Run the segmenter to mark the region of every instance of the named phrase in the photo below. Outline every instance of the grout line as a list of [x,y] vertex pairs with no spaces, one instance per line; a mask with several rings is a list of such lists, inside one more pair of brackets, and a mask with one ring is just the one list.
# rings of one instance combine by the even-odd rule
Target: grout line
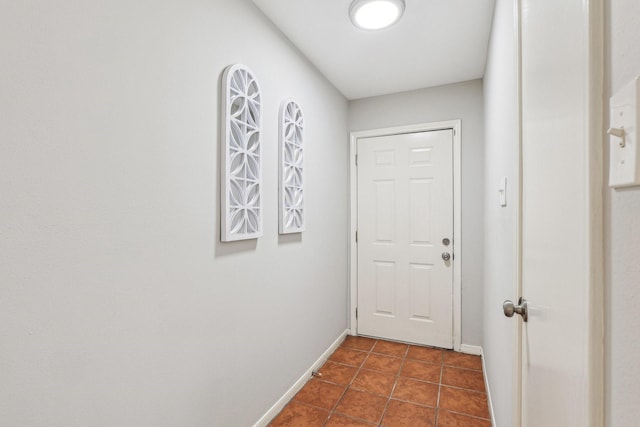
[[[395,378],[393,382],[393,387],[391,387],[391,391],[387,398],[387,402],[384,406],[384,410],[382,412],[382,416],[380,419],[380,425],[382,425],[382,421],[387,413],[387,409],[388,409],[391,402],[391,398],[396,390],[396,387],[401,377],[402,369],[408,358],[409,354],[409,350],[411,347],[411,345],[407,345],[407,349],[404,351],[404,355],[401,357],[402,361],[400,363],[400,367],[396,373]],[[404,401],[400,399],[396,399],[399,401]],[[414,403],[412,402],[406,402],[409,403]],[[426,406],[428,405],[423,405]]]
[[[365,424],[378,427],[378,424],[362,418],[360,418],[350,415],[339,413],[337,413],[335,414],[346,418],[352,420],[365,423]],[[329,420],[328,418],[327,423]]]
[[[356,372],[347,385],[341,384],[315,377],[315,380],[335,385],[344,386],[344,390],[336,401],[322,425],[326,426],[333,416],[337,415],[363,422],[380,427],[386,414],[400,378],[405,378],[400,375],[408,360],[428,364],[437,365],[432,362],[408,357],[412,344],[408,344],[402,356],[397,356],[373,351],[379,341],[395,342],[393,341],[374,339],[370,349],[366,350],[344,346],[344,341],[338,348],[342,347],[347,349],[366,353],[365,359],[357,366],[332,360],[326,360],[338,365],[356,368]],[[384,396],[369,391],[353,388],[356,379],[363,370],[389,375],[387,372],[365,369],[365,364],[371,355],[377,355],[402,359],[401,363],[394,377],[393,385],[386,399],[385,405],[378,421],[374,423],[370,421],[347,414],[336,412],[337,408],[343,401],[348,391],[353,390],[366,392],[376,396]],[[478,372],[479,370],[445,363],[445,350],[440,349],[440,375],[437,383],[438,391],[435,408],[425,404],[399,399],[394,400],[428,408],[434,409],[434,427],[438,425],[441,409],[441,395],[443,387],[447,387],[487,395],[486,390],[482,391],[461,387],[443,384],[444,372],[445,367],[472,372]],[[457,411],[445,409],[449,412],[479,420],[488,420],[481,417]],[[295,401],[299,404],[327,411],[327,409],[301,401]],[[413,377],[406,377],[407,379],[430,384],[436,383]],[[419,346],[429,348],[435,348],[428,346]],[[289,403],[294,402],[293,397]],[[484,379],[484,371],[481,371]]]
[[462,370],[476,372],[476,373],[481,372],[482,372],[482,369],[469,368],[465,367],[447,364],[442,363],[444,364],[442,365],[451,368],[453,368]]
[[434,427],[437,427],[440,409],[440,398],[441,394],[442,382],[444,371],[444,353],[441,353],[440,359],[440,377],[438,385],[438,392],[435,411],[434,423]]
[[[366,356],[357,368],[356,372],[350,382],[346,386],[342,394],[336,402],[333,407],[330,411],[329,415],[323,424],[323,427],[328,422],[332,415],[334,415],[338,406],[344,398],[348,390],[350,389],[361,370],[362,370],[365,363],[371,354],[371,350],[375,347],[375,345],[379,340],[375,340],[370,350],[366,352],[367,354]],[[345,365],[348,366],[354,366],[352,365]],[[348,346],[344,348],[349,348]],[[358,419],[357,417],[353,419]]]
[[379,422],[379,425],[382,425],[382,421],[386,413],[392,397],[398,382],[401,373],[407,358],[409,347],[408,346],[403,357],[399,368],[395,376],[394,383],[388,397]]
[[487,395],[486,391],[481,391],[473,389],[463,387],[452,385],[441,383],[442,387],[450,388],[459,390],[466,391],[474,393],[483,394]]
[[[342,393],[333,406],[331,410],[329,410],[329,415],[325,420],[322,425],[325,426],[334,414],[337,407],[342,401],[347,392],[351,386],[356,377],[359,372],[360,368],[359,367],[355,374],[349,383],[345,387]],[[368,357],[368,353],[364,360],[360,363],[360,367],[362,366]],[[337,362],[332,363],[338,363],[345,366],[354,366]],[[343,347],[344,342],[344,340],[338,348]],[[352,349],[349,347],[344,347],[345,348]],[[346,342],[346,337],[345,340]]]
[[460,415],[471,418],[486,421],[491,421],[491,419],[489,418],[485,418],[470,414],[456,411],[448,409],[444,409],[448,412],[454,413],[455,414]]

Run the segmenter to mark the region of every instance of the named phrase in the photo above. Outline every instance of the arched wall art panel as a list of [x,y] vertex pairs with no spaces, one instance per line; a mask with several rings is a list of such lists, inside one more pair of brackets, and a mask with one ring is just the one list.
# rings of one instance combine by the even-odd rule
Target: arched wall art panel
[[260,88],[252,72],[244,65],[236,64],[228,67],[223,74],[222,138],[223,148],[221,154],[221,241],[232,241],[256,238],[262,236],[263,217],[262,212],[262,134],[262,102]]
[[304,123],[303,112],[297,103],[291,100],[285,100],[281,105],[280,111],[279,124],[280,183],[279,190],[279,234],[295,233],[305,231],[304,184]]

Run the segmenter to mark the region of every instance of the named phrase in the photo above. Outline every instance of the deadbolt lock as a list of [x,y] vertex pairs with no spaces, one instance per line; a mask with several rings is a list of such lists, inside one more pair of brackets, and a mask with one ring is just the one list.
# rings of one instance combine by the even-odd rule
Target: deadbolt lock
[[442,243],[444,246],[448,246],[450,243],[450,239],[446,238],[444,238],[442,239]]

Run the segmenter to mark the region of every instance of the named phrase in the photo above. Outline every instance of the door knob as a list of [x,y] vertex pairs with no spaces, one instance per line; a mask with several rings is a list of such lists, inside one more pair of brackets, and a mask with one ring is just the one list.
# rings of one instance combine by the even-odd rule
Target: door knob
[[520,297],[518,303],[518,305],[514,305],[513,301],[508,300],[504,301],[503,306],[503,310],[506,317],[511,317],[515,314],[521,315],[524,322],[528,322],[528,306],[527,302],[524,298]]
[[442,259],[445,261],[449,261],[451,259],[451,255],[447,252],[443,252],[445,253],[442,253]]

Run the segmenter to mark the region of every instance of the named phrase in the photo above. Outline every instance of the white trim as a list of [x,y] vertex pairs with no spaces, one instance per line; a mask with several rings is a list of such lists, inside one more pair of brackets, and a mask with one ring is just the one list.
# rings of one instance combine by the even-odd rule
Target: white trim
[[462,255],[461,210],[461,120],[444,121],[351,132],[350,136],[349,159],[350,192],[349,249],[350,317],[350,328],[353,335],[357,334],[356,306],[357,302],[357,247],[355,239],[357,223],[357,170],[356,166],[357,140],[361,138],[381,136],[450,129],[454,130],[453,141],[454,215],[454,235],[453,239],[455,260],[453,264],[453,348],[456,352],[461,350],[461,271]]
[[348,329],[339,334],[340,335],[331,345],[313,364],[287,391],[254,425],[254,427],[266,427],[280,412],[295,395],[312,377],[312,372],[321,367],[332,353],[339,347],[349,333]]
[[[516,38],[516,61],[515,65],[516,81],[516,93],[517,123],[518,136],[517,147],[517,181],[514,188],[516,232],[514,242],[514,250],[516,254],[516,275],[514,279],[516,299],[523,295],[522,276],[522,218],[523,196],[522,192],[523,184],[523,157],[522,106],[522,33],[521,27],[522,5],[520,0],[514,0],[514,30]],[[513,329],[515,346],[513,350],[513,366],[512,370],[513,380],[512,393],[514,397],[512,401],[512,427],[518,427],[522,426],[522,344],[523,322],[516,321]]]
[[[473,345],[463,344],[462,344],[459,351],[463,353],[474,355],[483,355],[483,351],[482,347]],[[484,360],[483,363],[484,365]]]
[[495,418],[493,406],[488,378],[487,373],[483,348],[481,346],[477,346],[465,344],[462,344],[460,350],[463,353],[482,356],[481,357],[483,376],[487,398],[491,422],[493,427],[497,426],[495,423]]
[[488,379],[485,361],[484,352],[482,347],[468,346],[479,349],[481,357],[483,374],[487,399],[489,410],[492,427],[496,427],[495,418],[492,400]]
[[589,234],[590,269],[589,274],[591,288],[589,298],[590,340],[588,354],[590,376],[589,381],[590,390],[589,413],[590,426],[597,427],[604,425],[605,364],[604,327],[605,310],[604,303],[604,257],[603,244],[604,240],[603,185],[603,150],[602,137],[604,133],[604,102],[602,98],[604,83],[604,2],[600,0],[590,0],[588,14],[589,38],[589,78],[588,83],[589,105],[587,127],[590,148],[587,153],[588,159],[587,178],[590,182],[588,208],[591,215]]

